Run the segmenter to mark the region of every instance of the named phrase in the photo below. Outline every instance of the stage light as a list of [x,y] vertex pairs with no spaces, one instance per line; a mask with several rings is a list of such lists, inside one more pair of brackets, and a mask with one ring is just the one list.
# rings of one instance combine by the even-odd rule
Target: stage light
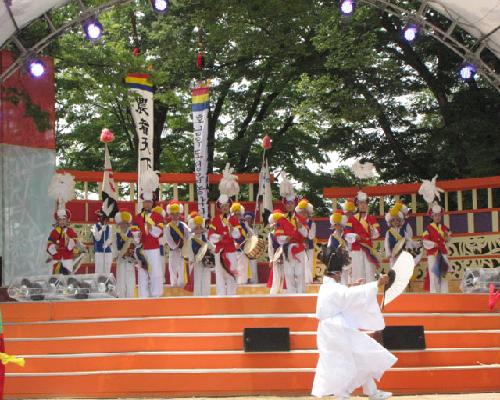
[[151,4],[154,11],[159,14],[162,14],[167,12],[169,8],[169,0],[151,0]]
[[413,41],[417,38],[418,32],[418,28],[416,24],[410,23],[404,27],[403,32],[404,37],[408,42],[412,42]]
[[26,66],[27,70],[30,74],[31,76],[35,78],[39,78],[43,76],[44,75],[46,70],[45,65],[40,59],[36,58],[32,58],[27,61]]
[[95,41],[101,38],[103,31],[103,26],[95,17],[84,22],[83,27],[83,29],[88,40]]
[[470,63],[463,63],[460,69],[460,75],[463,80],[470,80],[475,78],[476,74],[476,69],[474,65]]
[[342,13],[343,14],[347,16],[352,14],[354,11],[355,5],[355,1],[353,0],[341,0],[340,5],[340,9]]

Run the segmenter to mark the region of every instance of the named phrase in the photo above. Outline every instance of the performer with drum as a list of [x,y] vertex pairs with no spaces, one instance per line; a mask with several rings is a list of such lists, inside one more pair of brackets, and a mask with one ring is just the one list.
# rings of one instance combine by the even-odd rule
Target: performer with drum
[[[341,209],[336,209],[330,218],[330,221],[333,231],[328,240],[327,248],[332,252],[336,252],[339,248],[343,248],[344,251],[350,254],[351,245],[346,240],[346,232],[345,228],[348,219]],[[350,285],[352,282],[352,264],[348,263],[347,265],[342,266],[341,273],[341,278],[340,282],[344,285]]]
[[201,216],[197,215],[189,220],[189,225],[190,233],[188,241],[189,251],[189,260],[193,269],[193,281],[194,279],[193,292],[193,296],[210,296],[210,291],[211,275],[212,271],[215,267],[215,258],[213,254],[215,247],[207,238],[205,226],[205,219]]
[[284,176],[280,186],[280,192],[286,213],[284,217],[275,221],[276,225],[275,235],[283,249],[284,257],[284,269],[287,289],[287,293],[305,293],[305,260],[306,258],[304,240],[308,237],[307,224],[305,219],[295,214],[295,208],[297,199],[290,181]]
[[186,269],[186,264],[184,259],[182,250],[189,240],[189,230],[187,225],[181,220],[181,216],[184,212],[184,208],[182,204],[176,200],[171,200],[167,206],[167,213],[170,218],[170,222],[164,227],[164,234],[165,240],[169,248],[169,253],[168,262],[170,278],[170,283],[172,287],[184,287],[185,283]]
[[[249,283],[254,284],[259,283],[258,276],[258,264],[256,258],[249,259],[250,264],[249,279]],[[251,237],[257,235],[257,233],[254,229],[254,225],[255,217],[254,213],[248,211],[244,213],[244,220]]]
[[379,265],[378,255],[373,246],[372,240],[377,239],[380,235],[380,227],[376,219],[368,213],[368,197],[365,192],[359,191],[356,197],[358,212],[348,219],[349,231],[355,234],[355,239],[352,245],[351,258],[352,256],[352,276],[353,282],[363,278],[367,282],[371,282],[375,280],[375,273],[376,269]]
[[135,297],[135,288],[136,284],[135,273],[136,268],[140,263],[136,258],[135,254],[136,248],[131,228],[132,216],[128,211],[119,211],[115,216],[115,222],[117,226],[117,232],[115,233],[116,275],[116,286],[118,297],[123,298],[131,298]]
[[216,280],[217,295],[223,296],[236,294],[237,285],[236,281],[238,273],[237,251],[232,237],[230,231],[230,225],[228,220],[231,203],[231,196],[236,196],[239,192],[239,187],[236,176],[232,174],[232,169],[226,164],[219,187],[220,195],[217,201],[218,214],[212,218],[209,228],[208,238],[215,246]]

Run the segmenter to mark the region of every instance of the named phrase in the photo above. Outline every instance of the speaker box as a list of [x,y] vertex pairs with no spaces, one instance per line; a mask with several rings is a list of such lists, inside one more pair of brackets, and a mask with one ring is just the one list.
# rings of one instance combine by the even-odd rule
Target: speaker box
[[244,328],[244,352],[266,352],[270,351],[277,352],[285,352],[290,351],[290,339],[289,328]]
[[386,326],[382,333],[383,344],[387,349],[396,350],[426,349],[424,330],[423,326]]

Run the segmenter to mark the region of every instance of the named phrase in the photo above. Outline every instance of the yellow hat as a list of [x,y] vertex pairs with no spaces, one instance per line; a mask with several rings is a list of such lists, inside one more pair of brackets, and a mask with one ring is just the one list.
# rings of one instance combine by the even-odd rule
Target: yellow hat
[[303,199],[301,200],[300,200],[297,206],[298,208],[303,210],[307,208],[309,203],[308,201],[309,200]]
[[354,212],[356,209],[355,202],[351,199],[347,199],[343,205],[344,206],[342,206],[345,212]]
[[127,211],[119,211],[115,216],[115,221],[117,224],[124,223],[131,223],[132,221],[132,214]]
[[330,221],[332,225],[337,224],[346,225],[347,221],[347,215],[346,217],[342,211],[343,210],[335,210],[333,214],[331,215],[330,220]]
[[243,214],[245,211],[244,207],[239,202],[235,202],[231,205],[230,210],[231,214],[238,213],[239,213]]

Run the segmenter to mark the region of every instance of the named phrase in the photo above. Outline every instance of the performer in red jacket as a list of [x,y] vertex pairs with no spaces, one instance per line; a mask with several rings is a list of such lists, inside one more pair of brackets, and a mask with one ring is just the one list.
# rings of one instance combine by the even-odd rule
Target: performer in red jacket
[[217,205],[219,209],[219,214],[212,218],[209,228],[208,238],[215,246],[216,274],[216,293],[221,296],[230,295],[235,295],[237,287],[238,265],[238,255],[234,240],[231,234],[231,227],[228,220],[231,203],[230,199],[227,195],[222,194],[217,201]]
[[373,247],[372,239],[377,239],[380,235],[380,227],[375,217],[368,214],[368,198],[365,192],[360,191],[355,198],[359,212],[348,218],[348,224],[346,228],[347,232],[355,234],[355,239],[352,245],[351,253],[352,263],[352,280],[355,282],[362,278],[367,282],[375,281],[375,272],[379,264],[378,256],[376,251]]
[[217,203],[219,213],[212,218],[209,228],[208,238],[215,246],[215,251],[216,293],[221,296],[236,295],[238,270],[238,255],[234,240],[231,234],[232,227],[228,219],[232,201],[230,197],[235,196],[239,193],[239,185],[237,181],[237,176],[233,174],[233,169],[227,164],[223,172],[223,177],[219,185],[220,194]]
[[77,233],[69,226],[71,213],[68,210],[64,209],[58,209],[55,215],[56,225],[49,235],[47,246],[47,253],[50,255],[47,261],[50,265],[53,274],[62,274],[67,275],[73,273],[73,251],[77,243]]
[[443,212],[443,208],[435,202],[429,210],[432,221],[427,227],[422,236],[423,240],[423,246],[427,251],[428,273],[430,281],[430,293],[448,293],[448,283],[446,278],[449,268],[449,264],[447,256],[446,242],[449,241],[451,233],[446,225],[441,223]]
[[157,212],[153,212],[155,190],[159,187],[159,180],[156,174],[152,171],[148,170],[141,177],[141,184],[142,210],[134,218],[134,228],[135,232],[141,232],[136,237],[142,246],[143,253],[147,262],[146,268],[142,267],[138,269],[138,291],[139,297],[159,297],[163,295],[163,273],[162,260],[160,252],[160,239],[163,233],[163,216]]

